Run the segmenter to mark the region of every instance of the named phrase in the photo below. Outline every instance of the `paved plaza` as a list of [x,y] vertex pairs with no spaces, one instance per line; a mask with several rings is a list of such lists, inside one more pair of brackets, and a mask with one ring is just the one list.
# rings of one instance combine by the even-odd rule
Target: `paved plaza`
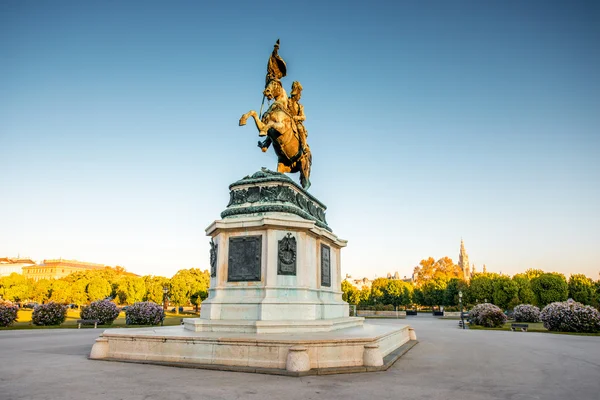
[[598,399],[600,395],[600,337],[474,330],[459,330],[455,320],[439,320],[426,315],[399,320],[369,320],[377,324],[410,324],[415,327],[420,342],[386,372],[293,378],[289,377],[88,360],[87,356],[101,329],[0,331],[0,400],[75,399],[79,400],[138,399],[194,399],[259,399],[263,400],[354,399],[509,399],[514,400],[537,399]]

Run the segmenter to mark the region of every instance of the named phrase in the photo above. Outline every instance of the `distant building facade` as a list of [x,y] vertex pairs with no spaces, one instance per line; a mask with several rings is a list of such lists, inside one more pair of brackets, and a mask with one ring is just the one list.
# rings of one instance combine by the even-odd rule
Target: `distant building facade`
[[23,267],[23,273],[26,277],[37,281],[45,279],[59,279],[67,276],[73,273],[81,271],[104,269],[105,265],[101,264],[91,263],[74,260],[52,259],[44,260],[42,264],[39,264]]
[[346,281],[356,288],[360,290],[365,286],[370,289],[372,285],[373,280],[371,280],[365,277],[360,279],[355,279],[351,277],[351,276],[347,274],[345,279],[344,280]]
[[[346,277],[344,280],[346,281],[356,288],[360,290],[364,287],[371,288],[374,279],[370,279],[365,277],[358,279],[351,278],[353,277],[346,273]],[[386,279],[397,280],[401,280],[408,283],[414,283],[413,277],[407,277],[401,278],[397,271],[392,275],[391,273],[387,273]]]
[[410,277],[404,276],[402,279],[400,276],[398,271],[397,271],[392,275],[389,271],[387,274],[387,279],[396,280],[401,280],[404,282],[410,283],[414,283],[414,274]]
[[22,274],[23,272],[23,268],[28,266],[35,265],[35,261],[34,261],[29,258],[11,258],[5,257],[0,259],[0,277],[9,275],[13,273]]

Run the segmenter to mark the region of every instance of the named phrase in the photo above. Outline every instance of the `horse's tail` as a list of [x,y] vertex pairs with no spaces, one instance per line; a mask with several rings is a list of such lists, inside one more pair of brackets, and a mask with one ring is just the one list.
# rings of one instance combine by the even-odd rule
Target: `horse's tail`
[[312,161],[312,154],[309,146],[305,146],[304,153],[300,160],[300,173],[301,171],[300,178],[301,184],[304,189],[308,189],[310,186],[310,176]]

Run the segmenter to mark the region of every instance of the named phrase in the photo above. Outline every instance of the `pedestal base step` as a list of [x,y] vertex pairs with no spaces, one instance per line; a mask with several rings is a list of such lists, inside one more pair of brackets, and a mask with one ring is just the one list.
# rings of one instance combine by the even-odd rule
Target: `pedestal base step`
[[209,320],[197,318],[183,319],[185,329],[194,332],[225,332],[248,333],[264,334],[279,333],[329,332],[354,327],[362,326],[364,322],[364,318],[360,317],[347,317],[345,318],[314,320],[275,321],[265,320],[260,321],[244,320]]
[[305,376],[343,374],[386,371],[389,368],[413,347],[419,342],[416,340],[410,340],[385,357],[384,357],[382,366],[376,367],[354,366],[346,367],[315,368],[305,371],[289,371],[285,369],[265,368],[210,364],[204,364],[180,362],[169,362],[146,360],[128,360],[109,358],[101,359],[104,361],[125,362],[154,365],[173,367],[238,372],[253,373],[300,377]]
[[334,331],[296,334],[259,334],[200,332],[193,332],[181,326],[156,328],[122,329],[110,329],[105,331],[93,347],[89,358],[116,361],[136,362],[175,366],[299,376],[314,374],[362,372],[386,370],[401,355],[416,343],[414,332],[408,325],[386,325],[366,324],[362,326]]

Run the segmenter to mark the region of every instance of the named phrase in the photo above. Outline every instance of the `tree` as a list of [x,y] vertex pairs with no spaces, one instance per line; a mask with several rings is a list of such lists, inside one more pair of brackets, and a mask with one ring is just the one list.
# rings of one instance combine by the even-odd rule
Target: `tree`
[[423,294],[424,305],[429,306],[439,306],[444,304],[444,295],[447,285],[446,281],[440,278],[434,278],[423,285],[421,289]]
[[539,269],[535,269],[529,268],[524,273],[530,281],[533,279],[542,275],[546,273],[543,270]]
[[568,283],[568,297],[578,302],[582,303],[586,305],[590,305],[593,303],[595,295],[595,286],[593,281],[586,276],[582,274],[576,274],[570,276]]
[[176,306],[176,312],[178,312],[178,306],[184,305],[191,301],[192,296],[194,295],[195,304],[199,305],[203,298],[207,297],[210,280],[210,276],[207,270],[203,271],[199,269],[184,269],[180,270],[171,278],[169,295],[171,300]]
[[404,282],[404,285],[402,298],[401,305],[405,306],[405,308],[409,306],[413,303],[413,295],[414,289],[413,285],[408,283]]
[[373,304],[384,304],[384,299],[385,289],[388,283],[388,278],[377,278],[372,282],[371,289],[370,299]]
[[600,279],[595,283],[594,288],[595,286],[595,292],[594,297],[592,301],[592,303],[594,306],[596,308],[600,310]]
[[188,303],[190,298],[190,295],[187,282],[188,280],[184,274],[180,274],[180,270],[176,275],[172,277],[170,281],[169,298],[172,303],[176,306],[175,309],[178,314],[178,306]]
[[368,305],[372,304],[371,298],[370,297],[371,293],[371,289],[368,286],[364,285],[360,290],[358,293],[359,299],[358,304],[363,305]]
[[510,305],[515,306],[519,304],[518,297],[519,287],[510,277],[506,276],[497,276],[493,281],[493,304],[494,304],[503,310],[507,310],[510,306]]
[[412,300],[412,294],[411,292],[412,286],[405,282],[397,279],[389,279],[384,290],[384,302],[387,304],[391,304],[397,307],[401,305],[405,306],[410,304]]
[[206,299],[208,296],[208,290],[200,289],[190,295],[190,302],[195,305],[195,309],[197,313],[199,311],[199,307],[202,301]]
[[91,302],[104,299],[110,296],[112,289],[110,283],[105,279],[99,276],[91,279],[87,287],[88,298]]
[[421,305],[425,305],[425,298],[423,292],[424,291],[420,288],[415,288],[413,292],[413,298],[412,300],[414,304]]
[[71,302],[80,306],[88,302],[88,297],[86,289],[88,284],[88,281],[81,279],[83,280],[79,280],[72,284],[71,289],[71,297],[70,302]]
[[355,304],[357,303],[352,303],[352,300],[354,300],[358,297],[354,293],[358,291],[349,281],[345,280],[341,282],[341,288],[343,293],[342,295],[342,299],[347,302],[351,304]]
[[530,279],[528,278],[526,274],[522,273],[523,274],[518,274],[514,275],[512,279],[518,287],[518,299],[520,304],[535,304],[535,297],[531,287]]
[[447,257],[443,257],[436,261],[431,256],[430,258],[421,260],[419,266],[414,268],[414,276],[416,287],[422,287],[424,284],[433,279],[441,279],[445,281],[448,281],[453,278],[458,278],[462,279],[464,278],[462,269],[458,265],[454,264],[451,258]]
[[146,288],[146,293],[143,301],[148,301],[153,302],[157,304],[163,304],[163,295],[164,297],[163,289],[165,286],[169,287],[169,279],[164,277],[158,276],[143,276]]
[[531,285],[536,301],[537,305],[541,308],[552,302],[563,301],[568,300],[568,286],[564,275],[556,273],[545,273],[531,280]]
[[468,301],[471,303],[479,303],[483,302],[487,300],[489,302],[493,300],[493,291],[494,293],[493,282],[494,274],[490,273],[477,273],[471,278],[469,286],[468,295]]
[[189,272],[193,279],[190,289],[190,302],[196,306],[196,311],[198,311],[202,301],[208,297],[208,292],[210,284],[210,275],[208,270],[203,270],[197,269],[190,269]]
[[8,276],[2,277],[0,280],[0,293],[4,299],[14,302],[19,302],[27,300],[30,297],[32,288],[32,281],[20,274],[12,273]]
[[50,301],[63,304],[71,302],[71,292],[72,294],[71,286],[69,283],[63,280],[54,280],[52,283],[50,293]]
[[428,281],[432,279],[435,273],[434,267],[435,263],[435,259],[431,257],[427,258],[429,259],[424,259],[420,261],[419,266],[415,267],[413,273],[415,284],[419,289],[423,285]]
[[467,282],[461,279],[457,278],[452,278],[448,283],[445,290],[444,295],[444,299],[443,304],[446,306],[457,306],[459,303],[459,292],[463,291],[463,296],[466,295],[467,290],[468,286]]
[[34,282],[30,298],[33,301],[42,304],[49,300],[52,281],[43,279],[36,282]]
[[116,293],[119,300],[120,304],[133,304],[137,302],[141,302],[146,294],[146,287],[145,283],[143,279],[139,277],[128,276],[124,276],[119,280]]

